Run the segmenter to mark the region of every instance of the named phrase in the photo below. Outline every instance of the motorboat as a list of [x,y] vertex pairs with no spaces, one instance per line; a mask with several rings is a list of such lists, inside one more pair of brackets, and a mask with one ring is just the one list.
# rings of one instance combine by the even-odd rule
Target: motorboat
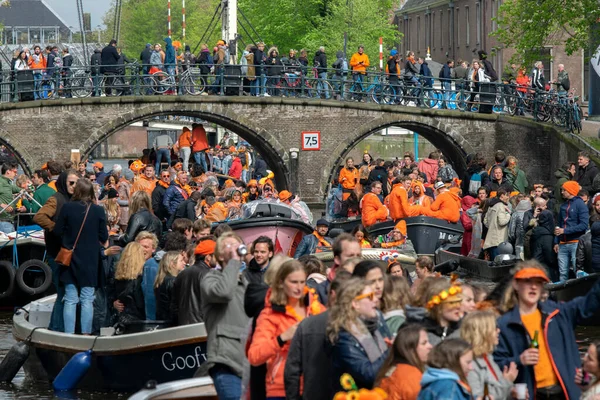
[[292,257],[303,237],[307,234],[311,234],[315,229],[303,221],[301,216],[293,208],[281,203],[256,201],[244,205],[242,218],[237,220],[229,221],[225,221],[232,229],[237,234],[243,239],[246,244],[250,244],[256,239],[261,236],[267,236],[273,241],[276,253],[282,253]]
[[218,398],[211,377],[202,377],[200,378],[193,378],[164,383],[157,385],[153,381],[148,383],[145,388],[131,396],[128,400],[164,400],[179,399],[177,400],[192,399],[217,400]]
[[26,378],[35,381],[53,381],[74,354],[91,350],[92,354],[91,366],[76,388],[98,391],[112,390],[134,392],[144,387],[147,382],[152,380],[160,383],[192,378],[197,369],[206,359],[207,332],[203,323],[160,329],[161,324],[146,320],[145,329],[139,332],[129,334],[106,336],[85,336],[52,331],[47,329],[56,295],[52,295],[31,303],[18,310],[13,317],[13,334],[16,340],[28,342],[30,348],[29,355],[23,366],[25,371]]
[[[362,249],[361,254],[362,259],[367,260],[378,260],[382,262],[382,265],[386,266],[393,261],[399,261],[404,268],[409,272],[413,272],[415,269],[415,264],[417,257],[417,255],[411,242],[407,241],[404,245],[397,247],[387,249],[379,248],[366,248]],[[334,261],[333,251],[317,252],[314,255],[327,265],[332,265]]]
[[466,257],[448,250],[444,247],[440,247],[435,253],[435,264],[441,264],[453,260],[457,261],[459,265],[459,272],[462,272],[468,276],[487,281],[497,282],[503,279],[515,265],[518,260],[509,260],[499,263],[470,257]]

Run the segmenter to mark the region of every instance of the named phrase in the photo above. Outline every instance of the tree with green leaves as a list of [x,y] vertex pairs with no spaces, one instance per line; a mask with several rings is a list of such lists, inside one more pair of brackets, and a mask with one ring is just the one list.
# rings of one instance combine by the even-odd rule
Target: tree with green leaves
[[499,8],[497,20],[499,28],[493,33],[505,48],[513,48],[517,51],[513,60],[529,64],[536,60],[536,50],[541,49],[545,46],[564,45],[567,53],[570,55],[582,50],[589,50],[591,27],[600,20],[600,2],[596,0],[506,0]]

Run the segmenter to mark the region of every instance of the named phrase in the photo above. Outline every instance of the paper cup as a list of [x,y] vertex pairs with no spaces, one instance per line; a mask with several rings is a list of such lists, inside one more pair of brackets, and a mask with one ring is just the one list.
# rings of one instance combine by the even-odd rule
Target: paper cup
[[520,384],[515,384],[516,394],[516,398],[520,400],[524,400],[526,399],[527,391],[527,384],[523,383],[518,383]]

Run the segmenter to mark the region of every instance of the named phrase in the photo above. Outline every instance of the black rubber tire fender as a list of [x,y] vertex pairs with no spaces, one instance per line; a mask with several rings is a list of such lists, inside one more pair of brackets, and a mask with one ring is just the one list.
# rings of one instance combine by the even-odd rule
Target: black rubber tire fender
[[[0,280],[4,286],[0,290],[0,299],[8,298],[13,294],[15,285],[15,270],[12,265],[11,261],[0,261]],[[5,282],[8,284],[5,286]],[[6,289],[3,288],[6,287]]]
[[[26,294],[31,296],[39,294],[45,292],[52,284],[52,271],[50,267],[45,263],[41,260],[36,259],[32,259],[22,263],[19,267],[16,273],[15,279],[16,283],[20,290]],[[24,281],[24,273],[30,268],[36,268],[41,269],[44,275],[44,280],[42,284],[38,287],[31,287],[27,285]]]

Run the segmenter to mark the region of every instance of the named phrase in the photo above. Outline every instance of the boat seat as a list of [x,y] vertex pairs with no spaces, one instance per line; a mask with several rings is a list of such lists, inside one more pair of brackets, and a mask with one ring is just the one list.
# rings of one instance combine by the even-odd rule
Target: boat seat
[[263,203],[256,206],[254,213],[249,217],[252,218],[275,217],[283,218],[292,218],[292,213],[290,208],[286,207],[276,204],[267,203]]

